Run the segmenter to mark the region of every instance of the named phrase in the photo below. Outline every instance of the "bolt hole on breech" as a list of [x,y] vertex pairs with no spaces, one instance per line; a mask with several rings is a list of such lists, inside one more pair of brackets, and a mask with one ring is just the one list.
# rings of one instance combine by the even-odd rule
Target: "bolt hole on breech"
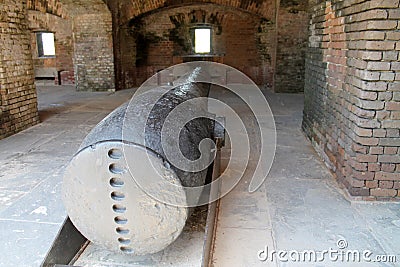
[[121,237],[117,239],[119,240],[118,241],[122,244],[127,245],[131,243],[131,240],[129,238],[125,238]]
[[129,254],[134,252],[132,248],[126,246],[122,246],[121,248],[120,246],[120,250],[125,253]]
[[108,152],[108,156],[112,159],[121,159],[123,156],[123,152],[119,149],[110,149]]
[[116,230],[117,233],[123,235],[129,234],[130,230],[129,232],[129,229],[122,227],[117,227]]
[[119,213],[124,213],[126,211],[126,207],[122,205],[115,204],[114,206],[113,204],[113,208],[112,206],[114,212]]
[[114,218],[114,221],[118,224],[125,224],[129,221],[124,217],[120,216],[118,216]]
[[121,192],[120,192],[115,191],[111,193],[111,197],[112,199],[117,201],[121,201],[125,199],[125,194]]
[[125,172],[125,168],[120,165],[116,163],[112,164],[110,164],[109,167],[109,171],[114,174],[123,174]]
[[111,186],[116,188],[123,187],[124,183],[124,181],[122,179],[118,178],[111,178],[110,180],[110,184]]

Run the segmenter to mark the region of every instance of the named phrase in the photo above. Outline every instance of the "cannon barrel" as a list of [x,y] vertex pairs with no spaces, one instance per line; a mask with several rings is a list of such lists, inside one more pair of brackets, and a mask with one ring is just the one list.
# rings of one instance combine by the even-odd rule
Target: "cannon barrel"
[[[141,255],[160,251],[171,243],[180,235],[189,214],[189,208],[185,206],[171,205],[153,197],[145,192],[132,174],[131,170],[143,180],[152,179],[154,175],[177,186],[172,192],[154,185],[152,189],[163,195],[163,199],[176,199],[184,202],[190,197],[183,188],[202,186],[205,182],[207,169],[192,171],[179,168],[169,161],[164,148],[172,144],[172,140],[162,138],[162,129],[168,115],[179,105],[188,100],[208,96],[210,86],[208,83],[192,82],[196,75],[207,75],[203,70],[195,69],[180,78],[177,86],[156,86],[134,97],[134,101],[127,102],[112,112],[89,133],[67,167],[64,177],[62,194],[65,207],[73,224],[87,239],[110,250]],[[207,101],[205,100],[187,106],[181,117],[173,118],[179,121],[187,116],[186,112],[200,117],[190,121],[181,129],[176,129],[179,133],[179,151],[188,159],[193,161],[199,158],[202,153],[199,149],[200,141],[212,136],[213,122],[202,115],[207,114]],[[154,95],[162,95],[147,114],[148,106],[153,105]]]

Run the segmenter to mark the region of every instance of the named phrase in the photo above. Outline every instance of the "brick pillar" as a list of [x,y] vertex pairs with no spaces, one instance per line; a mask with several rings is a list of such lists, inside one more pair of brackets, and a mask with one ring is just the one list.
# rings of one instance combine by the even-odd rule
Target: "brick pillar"
[[335,173],[339,181],[345,185],[351,195],[369,199],[385,200],[399,198],[400,184],[400,97],[400,69],[399,56],[400,44],[399,23],[400,13],[398,0],[369,1],[358,3],[349,0],[343,1],[336,0],[328,1],[309,0],[311,17],[309,43],[306,66],[305,102],[303,128],[327,164]]
[[257,48],[259,52],[261,61],[262,80],[260,84],[272,89],[273,91],[275,86],[274,75],[276,66],[277,34],[277,22],[272,20],[263,19],[258,26],[258,30],[256,34],[257,38]]
[[82,91],[100,91],[115,90],[114,62],[111,13],[107,10],[107,12],[91,14],[80,14],[74,17],[73,25],[75,48],[74,64],[75,66],[75,81],[77,90]]
[[4,0],[0,2],[0,106],[0,139],[15,133],[35,124],[38,122],[37,101],[36,90],[34,82],[33,62],[30,47],[30,37],[26,15],[26,1]]
[[136,52],[137,54],[136,42],[136,38],[130,33],[130,29],[127,24],[122,26],[116,26],[117,35],[113,38],[116,38],[116,42],[115,49],[118,49],[116,55],[119,60],[116,60],[117,68],[117,73],[118,77],[117,86],[118,89],[122,89],[129,88],[140,85],[141,83],[137,81]]
[[275,82],[275,92],[302,92],[304,88],[305,56],[307,45],[307,30],[309,19],[309,15],[307,11],[307,1],[280,1],[279,12],[278,10],[277,45],[277,52]]

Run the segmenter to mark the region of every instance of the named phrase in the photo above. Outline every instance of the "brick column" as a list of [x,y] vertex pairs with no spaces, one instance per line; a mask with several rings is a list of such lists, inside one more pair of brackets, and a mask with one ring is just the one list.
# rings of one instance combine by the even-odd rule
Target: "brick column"
[[0,100],[0,139],[15,133],[35,124],[38,122],[37,103],[36,89],[34,82],[34,77],[32,57],[30,47],[30,35],[28,29],[26,14],[26,1],[4,0],[0,2]]
[[280,1],[277,26],[277,51],[275,83],[275,92],[302,92],[304,88],[305,56],[307,45],[307,30],[309,19],[309,15],[307,11],[307,1]]
[[327,164],[335,173],[339,181],[345,185],[351,195],[369,199],[394,199],[400,197],[400,137],[399,133],[400,123],[400,72],[399,53],[400,47],[399,20],[400,16],[399,0],[365,1],[331,1],[309,0],[311,16],[309,46],[306,64],[305,108],[304,113],[303,128]]
[[75,47],[74,51],[75,81],[77,90],[105,91],[110,90],[115,90],[114,63],[112,28],[112,21],[111,14],[108,10],[104,13],[86,14],[80,14],[74,17],[73,26]]

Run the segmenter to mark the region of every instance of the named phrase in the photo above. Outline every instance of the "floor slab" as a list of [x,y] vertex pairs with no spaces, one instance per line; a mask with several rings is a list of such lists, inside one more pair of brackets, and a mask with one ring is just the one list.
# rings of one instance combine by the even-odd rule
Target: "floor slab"
[[0,140],[0,204],[0,251],[0,266],[39,266],[50,247],[66,215],[61,199],[61,185],[64,169],[79,147],[82,140],[92,127],[114,109],[130,98],[135,90],[126,90],[115,93],[103,92],[76,92],[72,86],[38,86],[38,92],[39,112],[42,122],[37,125],[10,137]]
[[[273,165],[262,187],[253,194],[248,192],[248,184],[257,162],[251,161],[242,180],[230,193],[221,199],[214,258],[214,266],[314,266],[364,266],[397,266],[400,259],[400,238],[396,233],[400,232],[400,203],[372,203],[362,202],[356,203],[349,201],[328,170],[301,131],[302,109],[303,95],[277,94],[267,92],[266,96],[273,112],[277,133],[277,146]],[[397,257],[397,263],[373,261],[380,255]],[[332,257],[322,254],[325,250],[336,250],[345,255],[343,259]],[[314,261],[300,258],[311,251],[318,256]],[[366,251],[371,252],[370,257],[364,260],[361,255]],[[227,166],[228,157],[224,157],[222,165]],[[354,258],[352,252],[361,257],[359,262]],[[242,118],[251,120],[248,113]],[[287,255],[294,252],[292,261]],[[235,98],[230,97],[229,102],[235,102]],[[279,252],[286,256],[278,257]],[[261,128],[267,126],[260,122]],[[256,257],[261,252],[263,257]],[[225,149],[231,149],[229,144]],[[300,255],[297,261],[295,255]],[[229,156],[228,152],[222,153]],[[350,253],[349,259],[345,258]]]
[[[236,266],[351,266],[399,266],[400,255],[400,203],[381,203],[351,202],[346,197],[301,131],[303,96],[299,94],[277,94],[265,92],[273,112],[277,133],[276,153],[270,173],[260,188],[254,194],[248,191],[257,159],[253,154],[257,149],[257,132],[254,128],[258,125],[271,131],[270,123],[261,121],[259,125],[250,115],[249,109],[245,107],[231,95],[219,92],[218,96],[234,106],[247,126],[251,128],[250,162],[243,178],[231,192],[221,199],[221,203],[213,262],[215,267]],[[60,197],[60,190],[63,171],[84,137],[94,125],[133,94],[133,90],[126,90],[115,93],[75,92],[72,87],[48,87],[38,87],[40,115],[44,122],[25,131],[0,141],[0,208],[0,266],[38,266],[43,259],[62,223],[65,213]],[[199,266],[199,254],[203,248],[198,244],[199,233],[195,231],[190,234],[184,233],[176,243],[165,251],[151,257],[129,260],[119,258],[93,246],[86,251],[88,258],[80,263],[87,266],[158,266],[162,262],[170,266]],[[270,261],[271,257],[265,258],[267,251],[322,251],[330,248],[342,251],[371,251],[371,257],[379,255],[397,256],[397,263],[333,261],[327,258],[320,262],[300,262],[278,260],[275,253],[275,259]],[[222,164],[226,166],[231,145],[226,145]],[[233,170],[239,165],[233,163]],[[344,246],[341,250],[337,245]]]

